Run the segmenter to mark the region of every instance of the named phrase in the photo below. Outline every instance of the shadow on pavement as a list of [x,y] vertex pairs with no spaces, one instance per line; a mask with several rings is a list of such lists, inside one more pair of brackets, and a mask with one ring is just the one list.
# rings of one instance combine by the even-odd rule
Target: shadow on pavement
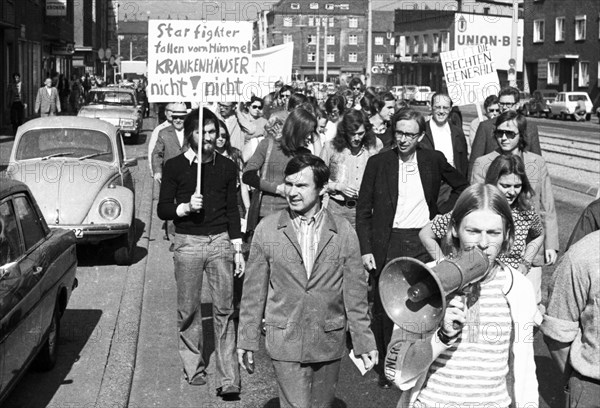
[[[262,407],[265,408],[278,408],[280,407],[280,403],[279,398],[274,398],[270,400]],[[347,406],[345,402],[337,398],[335,398],[332,405],[332,408],[347,408]]]
[[78,362],[84,347],[91,342],[99,341],[99,337],[103,335],[98,325],[102,315],[102,310],[84,309],[67,309],[61,319],[60,334],[58,345],[58,354],[56,366],[48,372],[38,372],[30,369],[19,382],[7,399],[3,403],[3,407],[47,407],[61,385],[73,383],[73,380],[67,378],[74,364]]

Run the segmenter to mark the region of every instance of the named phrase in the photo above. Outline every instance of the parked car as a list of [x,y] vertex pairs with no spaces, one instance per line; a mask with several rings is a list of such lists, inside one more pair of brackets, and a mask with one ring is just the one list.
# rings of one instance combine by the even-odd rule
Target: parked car
[[418,104],[420,104],[429,105],[431,101],[431,98],[435,92],[433,92],[429,86],[418,86],[416,91],[414,94],[413,103]]
[[73,231],[61,229],[49,229],[31,192],[24,183],[2,178],[0,193],[0,380],[0,405],[29,367],[33,364],[42,370],[51,370],[57,359],[57,351],[61,317],[66,308],[73,289],[77,286],[76,272],[77,266],[76,241]]
[[577,106],[577,103],[580,97],[585,98],[586,112],[585,118],[588,122],[591,118],[593,104],[589,96],[586,92],[559,92],[554,101],[549,103],[549,110],[550,108],[549,117],[559,117],[563,120],[570,118],[575,119],[573,115]]
[[10,178],[26,183],[33,193],[50,228],[65,228],[73,231],[78,243],[110,245],[117,264],[127,264],[131,262],[135,245],[135,193],[133,179],[130,168],[137,165],[137,159],[127,159],[121,134],[116,127],[104,121],[89,118],[60,116],[34,119],[19,127],[10,156],[7,174]]
[[540,116],[543,115],[549,117],[550,110],[548,104],[556,98],[558,91],[550,89],[545,89],[543,90],[538,90],[534,91],[531,97],[523,103],[522,109],[522,113],[527,116],[532,115]]
[[80,109],[78,116],[102,119],[112,124],[118,128],[125,139],[135,143],[138,139],[141,132],[143,119],[141,102],[137,101],[136,93],[133,88],[122,86],[118,87],[112,86],[110,87],[96,88],[90,89],[86,101],[86,105]]
[[410,103],[412,102],[415,96],[418,87],[415,85],[408,85],[404,86],[404,100]]

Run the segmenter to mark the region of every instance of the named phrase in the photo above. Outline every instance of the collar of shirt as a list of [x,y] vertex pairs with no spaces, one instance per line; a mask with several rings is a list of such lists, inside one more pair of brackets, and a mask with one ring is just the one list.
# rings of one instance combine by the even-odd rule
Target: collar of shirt
[[314,225],[318,227],[321,223],[323,218],[323,211],[324,207],[322,205],[317,213],[313,215],[310,219],[290,209],[290,217],[294,226],[296,228],[302,223],[306,223],[309,225]]
[[[192,148],[188,148],[188,149],[184,154],[184,155],[189,162],[190,166],[194,163],[198,162],[197,154],[194,152]],[[213,153],[212,160],[212,164],[214,167],[216,158],[216,153]]]
[[409,164],[409,163],[413,164],[417,164],[417,152],[415,151],[409,159],[405,161],[401,158],[400,154],[398,154],[398,158],[399,160],[400,166]]

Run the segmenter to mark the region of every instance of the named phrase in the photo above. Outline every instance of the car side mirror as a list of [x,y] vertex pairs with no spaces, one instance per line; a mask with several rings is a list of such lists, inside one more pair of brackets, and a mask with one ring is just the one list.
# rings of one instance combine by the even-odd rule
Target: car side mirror
[[131,159],[125,160],[123,164],[126,168],[130,167],[134,167],[138,165],[138,160],[137,158],[133,158]]

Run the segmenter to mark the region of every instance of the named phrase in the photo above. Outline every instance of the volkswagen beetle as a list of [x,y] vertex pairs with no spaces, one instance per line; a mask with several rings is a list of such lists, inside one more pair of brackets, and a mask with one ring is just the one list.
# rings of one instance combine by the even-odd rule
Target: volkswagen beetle
[[19,127],[11,153],[7,170],[8,177],[23,182],[31,189],[50,228],[64,228],[72,230],[80,244],[94,244],[111,245],[116,263],[122,265],[131,263],[135,242],[135,193],[131,167],[137,166],[137,159],[127,159],[121,135],[115,126],[101,120],[81,117],[57,116],[34,119]]

